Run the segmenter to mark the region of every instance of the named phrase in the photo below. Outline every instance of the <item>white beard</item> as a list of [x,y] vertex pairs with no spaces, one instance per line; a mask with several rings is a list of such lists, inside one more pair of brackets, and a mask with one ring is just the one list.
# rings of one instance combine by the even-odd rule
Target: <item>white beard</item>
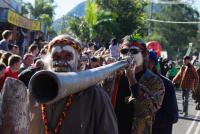
[[73,68],[72,70],[69,66],[68,68],[66,67],[56,67],[51,69],[53,70],[51,71],[60,72],[73,72]]
[[[73,59],[72,59],[69,61],[63,60],[65,61],[61,60],[51,61],[51,70],[57,72],[72,72],[77,71],[78,62],[80,58],[80,56],[72,47],[67,45],[67,46],[62,47],[58,46],[53,47],[52,50],[51,55],[52,55],[57,52],[58,53],[62,51],[63,50],[65,50],[71,52],[73,55]],[[62,66],[53,67],[56,65],[58,65],[58,64]]]
[[[52,63],[52,71],[59,72],[70,72],[74,71],[72,66],[67,62],[65,61],[60,60],[58,61],[54,61],[50,62]],[[61,66],[56,66],[59,65]]]

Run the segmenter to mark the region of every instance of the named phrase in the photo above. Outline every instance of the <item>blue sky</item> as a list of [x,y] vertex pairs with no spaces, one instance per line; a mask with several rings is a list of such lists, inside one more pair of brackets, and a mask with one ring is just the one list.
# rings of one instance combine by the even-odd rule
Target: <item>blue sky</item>
[[[87,1],[85,0],[54,0],[57,5],[57,8],[55,10],[55,15],[54,19],[60,18],[61,17],[66,14],[66,13],[72,9],[78,4],[84,1]],[[183,0],[181,1],[186,1],[190,3],[190,1],[193,2],[194,7],[200,11],[200,6],[199,8],[200,0]],[[29,2],[33,3],[35,1],[33,0],[24,0],[22,1]],[[157,1],[159,0],[154,0]]]
[[[55,0],[55,2],[57,6],[57,8],[55,10],[55,19],[62,17],[64,15],[69,11],[78,4],[84,1],[87,1],[85,0]],[[35,1],[33,0],[24,0],[22,1],[29,2],[33,3]]]

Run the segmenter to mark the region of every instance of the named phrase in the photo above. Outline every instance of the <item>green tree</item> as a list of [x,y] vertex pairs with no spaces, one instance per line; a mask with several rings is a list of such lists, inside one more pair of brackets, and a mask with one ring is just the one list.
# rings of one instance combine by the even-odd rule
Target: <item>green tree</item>
[[78,37],[82,42],[86,42],[90,41],[91,33],[90,35],[90,30],[88,25],[85,21],[85,19],[80,17],[75,17],[75,16],[73,17],[68,17],[67,22],[68,28],[67,26],[66,32],[73,34],[74,34],[74,36]]
[[136,31],[144,27],[146,21],[145,20],[145,15],[146,17],[145,10],[144,10],[146,5],[147,5],[144,1],[138,0],[97,0],[97,2],[101,9],[112,12],[113,13],[117,16],[115,22],[117,23],[118,29],[114,34],[117,38],[121,38],[125,36],[126,35],[131,34]]
[[88,26],[90,34],[90,38],[94,38],[96,34],[93,28],[94,28],[94,24],[95,26],[97,22],[97,5],[95,1],[92,2],[91,0],[87,0],[86,5],[86,9],[84,17],[84,22],[86,22]]
[[[155,35],[159,35],[155,40],[159,41],[164,48],[168,51],[169,55],[176,55],[178,48],[182,53],[183,51],[182,55],[184,55],[188,47],[188,44],[194,40],[192,39],[196,39],[197,36],[198,26],[197,24],[179,24],[151,22],[152,24],[152,33],[153,33],[149,39],[153,36]],[[195,21],[199,21],[199,13],[191,7],[188,5],[183,4],[179,4],[177,5],[166,5],[159,11],[153,14],[153,19],[168,21],[186,22]]]
[[46,14],[50,16],[49,17],[53,18],[55,5],[52,3],[48,1],[50,0],[35,0],[35,4],[34,7],[31,3],[27,3],[29,4],[27,5],[30,10],[32,15],[37,19],[39,19],[39,18],[42,14]]
[[29,10],[26,8],[28,7],[27,3],[22,3],[22,6],[21,11],[22,9],[21,14],[23,16],[25,16],[29,14]]
[[31,3],[27,2],[29,3],[23,3],[22,10],[22,14],[25,15],[29,13],[30,12],[32,16],[36,19],[40,20],[43,24],[44,23],[47,28],[47,32],[50,33],[55,34],[55,30],[54,32],[52,28],[51,29],[52,22],[53,24],[54,9],[55,7],[54,0],[35,0],[35,4],[34,7]]
[[97,17],[97,21],[93,28],[96,32],[97,33],[94,39],[98,42],[101,42],[102,44],[106,44],[111,38],[115,36],[115,32],[116,34],[119,30],[118,27],[118,23],[116,23],[116,21],[117,15],[109,11],[101,10],[99,12],[98,10]]
[[[143,8],[147,5],[139,0],[131,1],[133,0],[96,0],[90,1],[92,0],[87,0],[86,9],[85,14],[83,18],[71,18],[68,22],[68,30],[70,30],[76,35],[82,39],[80,40],[85,40],[87,41],[93,39],[99,42],[106,44],[113,36],[119,38],[121,38],[128,34],[131,34],[142,27],[144,27],[145,21],[144,22],[145,16],[145,14]],[[80,26],[78,25],[81,24]]]

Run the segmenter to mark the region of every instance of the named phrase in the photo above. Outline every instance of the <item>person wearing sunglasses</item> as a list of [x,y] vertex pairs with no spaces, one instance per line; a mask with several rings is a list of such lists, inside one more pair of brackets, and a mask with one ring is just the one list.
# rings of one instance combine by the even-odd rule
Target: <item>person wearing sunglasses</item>
[[152,134],[152,130],[153,118],[155,114],[161,106],[163,100],[164,94],[164,85],[161,79],[156,75],[148,69],[146,64],[148,59],[148,51],[144,42],[138,35],[131,35],[125,37],[123,41],[120,45],[120,54],[122,59],[128,57],[129,64],[125,71],[116,77],[114,84],[114,88],[112,98],[112,102],[114,107],[118,122],[118,126],[119,134]]

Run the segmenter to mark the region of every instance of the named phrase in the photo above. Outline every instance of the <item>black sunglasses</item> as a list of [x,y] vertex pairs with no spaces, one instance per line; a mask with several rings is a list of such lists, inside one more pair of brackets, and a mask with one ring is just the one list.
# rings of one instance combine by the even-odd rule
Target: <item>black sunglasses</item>
[[129,52],[132,54],[139,54],[137,53],[141,52],[141,50],[133,48],[127,49],[129,48],[124,48],[126,49],[122,49],[121,48],[120,53],[125,55],[126,54]]

